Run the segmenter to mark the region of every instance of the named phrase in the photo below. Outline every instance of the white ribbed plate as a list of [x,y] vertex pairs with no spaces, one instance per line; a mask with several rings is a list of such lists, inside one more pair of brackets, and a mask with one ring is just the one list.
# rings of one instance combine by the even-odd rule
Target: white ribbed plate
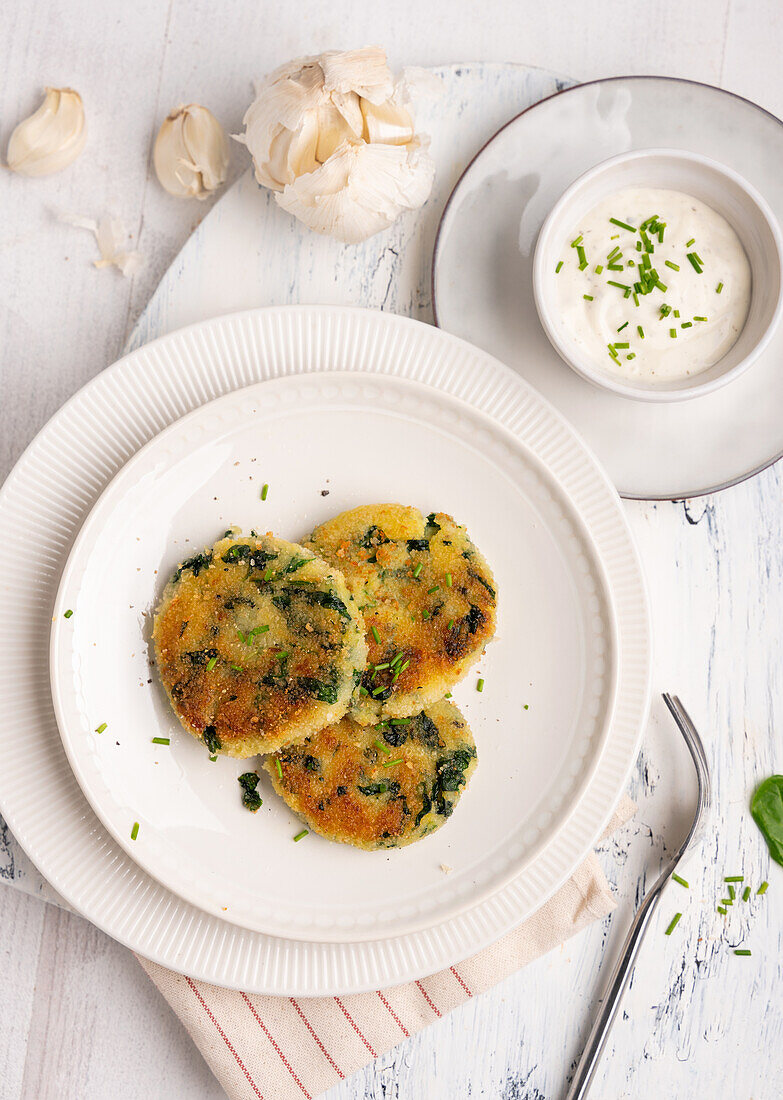
[[[516,437],[460,400],[417,382],[379,375],[339,372],[286,377],[257,384],[210,402],[171,426],[138,453],[107,488],[83,527],[65,569],[55,607],[51,657],[53,699],[64,746],[81,787],[101,821],[139,865],[187,901],[243,927],[289,938],[349,942],[402,934],[441,922],[474,905],[520,874],[557,834],[587,786],[605,744],[616,694],[618,655],[610,592],[596,549],[575,507],[550,472]],[[298,541],[320,522],[360,503],[398,500],[455,515],[490,560],[500,595],[497,638],[454,696],[472,727],[479,754],[479,769],[449,822],[413,847],[369,853],[311,835],[306,843],[291,843],[301,826],[261,774],[262,809],[253,816],[242,807],[237,776],[258,763],[221,758],[211,764],[206,748],[182,730],[151,666],[150,638],[154,608],[177,562],[209,544],[229,526],[266,529]],[[576,836],[565,859],[578,858],[582,843]],[[153,735],[172,739],[168,748],[150,744]],[[273,487],[265,503],[258,496],[264,481]],[[133,822],[141,823],[136,841],[130,839]],[[475,691],[479,673],[487,687]]]
[[[424,324],[385,314],[327,307],[295,307],[253,311],[206,322],[162,339],[135,352],[101,374],[64,406],[26,451],[0,494],[0,669],[5,717],[0,729],[0,796],[2,811],[18,840],[51,883],[75,908],[119,940],[160,963],[219,984],[272,993],[304,996],[363,990],[407,980],[452,963],[492,941],[546,901],[594,843],[622,790],[634,760],[649,701],[650,644],[646,597],[635,549],[617,496],[595,461],[565,422],[519,378],[485,353]],[[337,369],[399,376],[433,385],[490,416],[519,437],[559,483],[592,538],[606,570],[618,625],[620,671],[617,700],[607,744],[585,793],[571,815],[526,871],[481,903],[427,930],[363,943],[329,944],[282,939],[236,927],[181,900],[140,869],[110,836],[89,808],[62,750],[49,692],[46,644],[57,583],[78,530],[106,484],[138,449],[179,417],[218,396],[267,378]]]

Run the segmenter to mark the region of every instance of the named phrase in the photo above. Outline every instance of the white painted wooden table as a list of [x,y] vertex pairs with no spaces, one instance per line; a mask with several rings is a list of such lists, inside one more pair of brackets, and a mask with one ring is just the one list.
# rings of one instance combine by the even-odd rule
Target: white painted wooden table
[[[97,0],[37,1],[0,8],[0,144],[36,101],[40,84],[73,83],[85,96],[91,129],[87,150],[71,171],[41,182],[0,175],[0,474],[3,478],[34,433],[72,392],[115,358],[158,281],[207,208],[166,197],[147,172],[151,137],[164,113],[183,99],[205,102],[236,131],[254,77],[296,54],[375,41],[387,44],[393,64],[432,64],[468,58],[533,63],[583,80],[622,72],[659,72],[719,83],[783,115],[779,58],[783,40],[783,10],[777,0],[662,0],[633,23],[625,1],[497,0],[479,10],[470,0],[365,5],[307,0],[290,5],[139,0],[134,6]],[[628,505],[648,572],[657,639],[656,686],[679,691],[705,736],[716,776],[717,807],[703,851],[686,866],[691,892],[671,886],[649,939],[594,1091],[597,1098],[706,1095],[775,1100],[783,1093],[783,1000],[780,995],[783,874],[770,865],[745,806],[757,778],[783,766],[778,730],[783,713],[783,678],[778,657],[783,606],[781,466],[724,494],[688,504]],[[222,1095],[190,1041],[129,954],[78,917],[42,901],[48,890],[5,834],[0,839],[0,878],[18,888],[0,889],[0,1097],[91,1100]],[[613,918],[456,1012],[329,1094],[329,1100],[382,1097],[418,1100],[474,1096],[537,1100],[562,1096],[564,1077],[580,1049],[603,981],[598,968],[610,962],[636,902],[657,872],[666,838],[676,835],[691,793],[677,740],[657,707],[631,790],[641,805],[636,823],[603,857],[622,903]],[[149,263],[132,282],[92,268],[93,242],[54,221],[58,209],[94,214],[110,209],[124,218]],[[772,882],[765,903],[731,921],[755,952],[750,960],[731,956],[712,903],[724,868]],[[664,923],[677,908],[685,912],[676,935],[664,940]],[[232,168],[236,177],[246,161],[237,147]]]

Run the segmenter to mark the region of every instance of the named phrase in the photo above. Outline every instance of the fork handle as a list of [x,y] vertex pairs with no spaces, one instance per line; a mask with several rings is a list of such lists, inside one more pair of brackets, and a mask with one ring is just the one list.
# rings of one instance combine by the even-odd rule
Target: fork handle
[[587,1095],[597,1065],[619,1007],[622,995],[627,985],[638,952],[661,895],[661,891],[668,877],[668,871],[657,882],[643,902],[632,923],[621,952],[610,977],[597,1018],[592,1028],[565,1100],[583,1100]]

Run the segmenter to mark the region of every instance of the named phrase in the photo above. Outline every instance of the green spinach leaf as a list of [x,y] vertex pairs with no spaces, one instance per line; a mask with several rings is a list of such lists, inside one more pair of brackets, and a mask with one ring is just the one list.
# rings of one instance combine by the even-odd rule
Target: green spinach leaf
[[772,858],[783,866],[783,775],[772,775],[761,783],[754,793],[751,802],[751,813],[766,841]]

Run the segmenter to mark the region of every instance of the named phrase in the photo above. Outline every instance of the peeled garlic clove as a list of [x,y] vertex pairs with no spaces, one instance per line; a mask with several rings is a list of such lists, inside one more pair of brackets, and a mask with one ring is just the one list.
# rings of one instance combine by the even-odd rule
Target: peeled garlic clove
[[[318,129],[316,151],[316,158],[319,163],[325,162],[344,141],[355,141],[361,137],[361,122],[358,134],[348,123],[343,113],[332,103],[327,103],[318,108]],[[303,174],[297,171],[296,175]]]
[[219,122],[207,108],[196,104],[191,104],[174,110],[161,125],[154,147],[153,160],[158,179],[166,191],[178,197],[193,197],[203,200],[226,180],[229,157],[227,138]]
[[390,101],[377,105],[361,98],[360,102],[365,125],[365,140],[371,143],[379,143],[393,145],[406,145],[414,138],[414,127],[410,113],[404,108]]
[[81,98],[76,91],[66,88],[62,89],[46,88],[43,103],[33,114],[18,124],[11,135],[7,152],[7,164],[10,169],[21,174],[32,177],[43,176],[57,172],[71,164],[81,152],[86,140],[85,116]]

